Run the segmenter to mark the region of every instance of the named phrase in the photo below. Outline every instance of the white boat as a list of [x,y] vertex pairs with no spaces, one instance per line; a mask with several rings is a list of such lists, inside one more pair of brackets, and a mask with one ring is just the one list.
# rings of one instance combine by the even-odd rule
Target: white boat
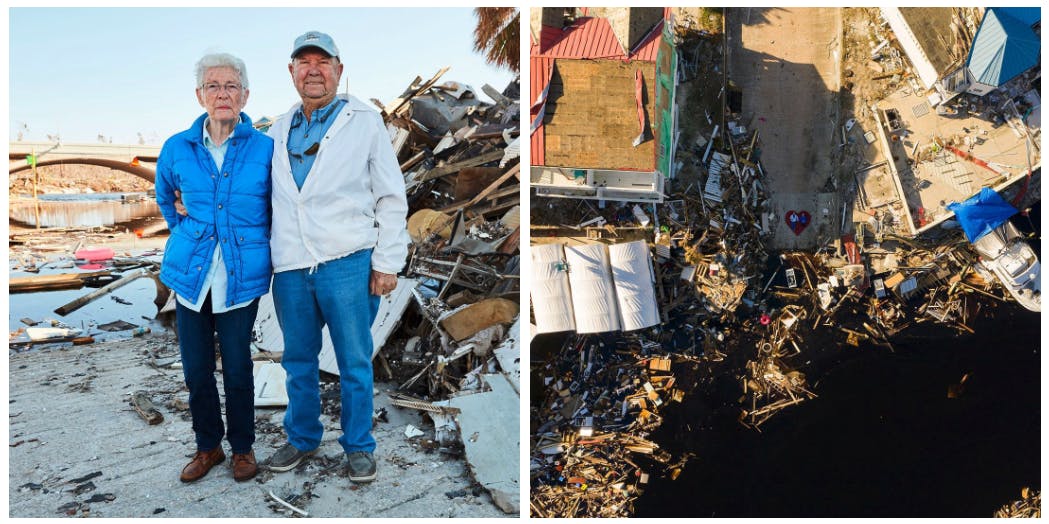
[[973,245],[981,257],[980,264],[990,272],[994,274],[1006,289],[1022,306],[1031,311],[1040,312],[1040,262],[1032,247],[1025,241],[1019,231],[1008,220],[975,241]]

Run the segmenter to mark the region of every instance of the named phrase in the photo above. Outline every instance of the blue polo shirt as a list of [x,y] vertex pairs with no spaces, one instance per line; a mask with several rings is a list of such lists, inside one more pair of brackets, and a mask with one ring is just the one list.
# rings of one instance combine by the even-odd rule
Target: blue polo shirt
[[319,143],[336,118],[337,114],[346,101],[337,97],[329,104],[313,111],[311,118],[308,121],[301,107],[296,112],[291,121],[287,145],[288,152],[293,178],[298,188],[301,189],[316,157],[317,148],[313,148],[313,154],[305,154],[316,144],[319,148]]

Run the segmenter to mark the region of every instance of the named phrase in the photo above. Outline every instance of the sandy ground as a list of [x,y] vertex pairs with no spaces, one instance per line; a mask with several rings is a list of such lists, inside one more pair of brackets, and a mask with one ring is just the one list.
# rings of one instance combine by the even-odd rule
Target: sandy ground
[[[358,486],[346,479],[344,455],[336,440],[339,434],[337,418],[322,416],[326,431],[319,453],[294,471],[278,474],[263,472],[253,481],[234,483],[228,461],[195,484],[179,483],[178,474],[195,449],[188,412],[178,407],[189,399],[179,370],[151,367],[151,355],[178,353],[172,336],[164,334],[114,342],[10,354],[9,453],[9,517],[49,517],[69,515],[100,517],[267,517],[290,516],[266,495],[269,491],[286,500],[295,499],[295,505],[317,517],[506,517],[474,481],[463,458],[426,450],[425,439],[434,437],[434,426],[417,411],[390,406],[387,394],[395,385],[376,383],[375,408],[386,407],[389,420],[376,425],[378,477],[373,484]],[[283,443],[282,409],[256,409],[257,442],[254,449],[260,461]],[[161,424],[148,426],[129,405],[130,395],[137,390],[146,390],[165,418]],[[410,441],[404,433],[408,423],[423,429],[427,435]]]
[[[840,82],[841,8],[739,8],[727,10],[727,47],[730,79],[743,91],[742,123],[750,130],[758,130],[762,164],[768,177],[768,186],[776,227],[769,246],[775,249],[811,248],[817,244],[818,237],[836,233],[839,218],[835,203],[826,201],[830,196],[817,197],[833,176],[832,152],[840,141],[835,135],[839,120],[837,96]],[[782,218],[788,210],[808,211],[814,219],[809,227],[796,237]]]

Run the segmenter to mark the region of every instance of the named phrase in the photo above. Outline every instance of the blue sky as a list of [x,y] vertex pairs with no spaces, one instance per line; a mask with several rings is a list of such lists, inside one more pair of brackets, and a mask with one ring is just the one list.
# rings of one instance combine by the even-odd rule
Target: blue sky
[[47,134],[59,134],[63,142],[96,142],[99,134],[112,138],[113,143],[137,143],[140,131],[148,143],[161,144],[167,137],[186,128],[202,111],[194,96],[194,63],[207,52],[230,52],[246,61],[251,93],[245,112],[254,119],[282,114],[298,99],[286,67],[294,38],[310,29],[329,33],[338,44],[345,66],[340,92],[345,90],[348,78],[350,92],[365,101],[374,97],[386,103],[399,95],[417,75],[427,80],[443,66],[452,67],[440,80],[468,83],[487,101],[480,89],[486,82],[501,91],[515,75],[506,70],[487,65],[481,55],[473,50],[472,37],[475,19],[471,8],[195,8],[13,8],[9,9],[9,133],[12,141],[23,130],[25,140],[45,140]]

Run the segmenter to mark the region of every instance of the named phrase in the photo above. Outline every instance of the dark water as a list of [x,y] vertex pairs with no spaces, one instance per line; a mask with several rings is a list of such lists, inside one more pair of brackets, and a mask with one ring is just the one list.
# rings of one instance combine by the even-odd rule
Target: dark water
[[[809,376],[819,397],[781,412],[755,432],[738,424],[740,387],[734,377],[726,377],[714,387],[688,397],[683,405],[667,411],[664,424],[652,438],[676,455],[689,450],[697,455],[677,480],[654,479],[636,506],[637,517],[990,517],[1000,506],[1019,498],[1022,486],[1040,489],[1041,316],[1011,303],[985,310],[972,335],[959,336],[943,328],[925,324],[907,331],[893,341],[896,353],[870,347],[827,349],[837,363]],[[1040,222],[1040,208],[1034,208],[1030,220],[1019,215],[1012,221],[1027,232]],[[970,375],[961,398],[947,398],[948,387],[959,382],[964,374]],[[1041,248],[1037,236],[1031,242]]]
[[9,207],[9,219],[21,225],[35,227],[38,223],[43,228],[60,227],[91,227],[110,226],[129,223],[144,218],[161,216],[154,199],[146,197],[144,193],[110,193],[112,194],[41,195],[39,205],[40,209],[38,221],[37,216],[36,203],[32,201],[12,201]]
[[[698,454],[677,481],[654,480],[638,504],[636,516],[672,516],[893,517],[950,516],[988,517],[1001,505],[1018,498],[1021,486],[1040,487],[1040,353],[1038,315],[1013,306],[999,310],[997,318],[977,323],[977,334],[961,339],[936,330],[895,344],[896,353],[871,348],[842,349],[843,361],[819,378],[815,388],[819,398],[781,412],[755,432],[737,423],[738,407],[724,407],[719,396],[694,395],[669,417],[655,440]],[[971,374],[961,398],[947,399],[947,388],[967,373]]]

